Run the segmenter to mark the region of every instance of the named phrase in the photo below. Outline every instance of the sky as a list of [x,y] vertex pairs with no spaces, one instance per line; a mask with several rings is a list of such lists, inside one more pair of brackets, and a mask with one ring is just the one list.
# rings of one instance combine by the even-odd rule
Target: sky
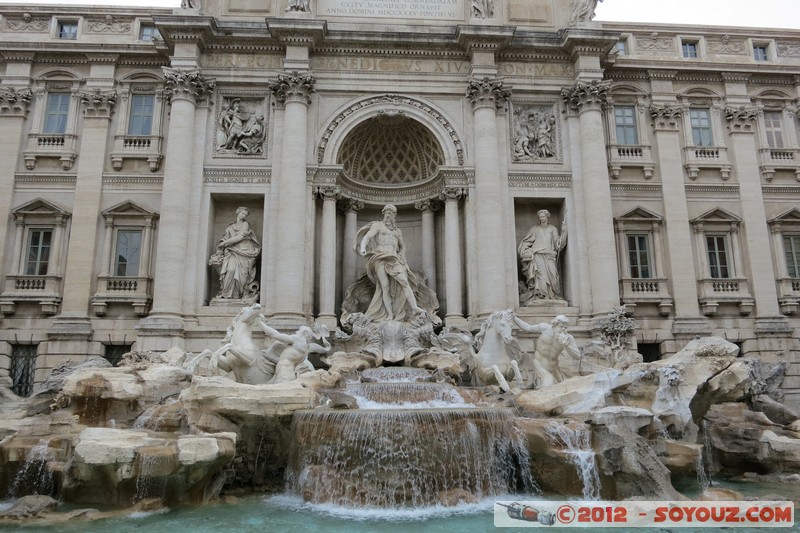
[[[597,20],[628,22],[651,22],[729,26],[747,26],[800,29],[800,0],[605,0],[597,6]],[[61,3],[74,4],[176,7],[180,6],[180,0],[22,0],[15,1],[0,0],[0,4],[46,4]]]

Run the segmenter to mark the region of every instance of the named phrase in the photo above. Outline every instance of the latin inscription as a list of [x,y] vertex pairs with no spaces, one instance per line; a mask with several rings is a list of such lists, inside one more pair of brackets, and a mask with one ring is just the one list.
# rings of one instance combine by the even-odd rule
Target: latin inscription
[[441,20],[462,20],[464,16],[464,0],[318,0],[317,14],[321,17],[331,16],[352,17],[424,19]]

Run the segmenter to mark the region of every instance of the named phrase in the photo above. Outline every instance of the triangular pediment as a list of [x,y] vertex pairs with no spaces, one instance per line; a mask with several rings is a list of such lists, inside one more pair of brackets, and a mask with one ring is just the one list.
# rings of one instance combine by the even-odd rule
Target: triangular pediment
[[696,223],[707,222],[705,223],[716,222],[728,222],[737,223],[741,222],[741,218],[734,214],[722,208],[715,208],[695,218],[690,222]]
[[617,220],[624,221],[635,221],[639,222],[643,221],[656,222],[660,222],[664,219],[662,217],[642,207],[636,207],[636,208],[618,217]]
[[131,201],[126,201],[109,208],[103,211],[102,213],[103,217],[112,216],[147,217],[157,216],[157,214]]
[[771,224],[778,223],[783,223],[800,224],[800,209],[796,208],[792,208],[775,217],[769,221]]
[[53,216],[57,215],[62,216],[68,216],[71,214],[61,207],[44,199],[38,198],[23,204],[12,210],[13,214],[18,216],[23,215],[49,215]]

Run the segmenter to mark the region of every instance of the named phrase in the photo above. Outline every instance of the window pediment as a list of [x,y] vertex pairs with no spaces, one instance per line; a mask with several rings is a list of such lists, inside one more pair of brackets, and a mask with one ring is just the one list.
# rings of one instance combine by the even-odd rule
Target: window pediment
[[71,214],[64,209],[57,205],[41,198],[37,198],[19,206],[11,211],[15,217],[36,216],[69,217]]

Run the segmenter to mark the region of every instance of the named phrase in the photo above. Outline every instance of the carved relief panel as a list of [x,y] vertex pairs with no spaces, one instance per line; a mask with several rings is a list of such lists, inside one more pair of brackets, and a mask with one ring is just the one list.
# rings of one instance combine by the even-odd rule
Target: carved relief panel
[[516,163],[560,163],[560,123],[555,104],[535,104],[518,102],[513,104],[513,111],[511,115],[511,141],[512,161]]
[[214,153],[215,157],[233,157],[237,158],[256,157],[265,157],[266,153],[267,117],[268,101],[266,96],[256,96],[220,94],[218,98],[215,122]]

